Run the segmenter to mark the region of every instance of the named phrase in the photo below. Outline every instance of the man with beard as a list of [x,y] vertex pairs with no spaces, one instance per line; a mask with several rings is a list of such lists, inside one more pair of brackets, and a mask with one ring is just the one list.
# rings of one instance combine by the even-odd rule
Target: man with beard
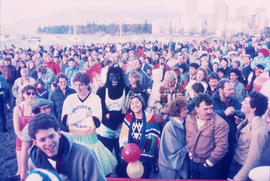
[[221,166],[221,159],[224,157],[228,150],[228,137],[229,127],[227,123],[219,116],[213,112],[213,99],[206,93],[202,93],[195,97],[194,103],[195,107],[193,111],[190,113],[186,119],[186,139],[188,152],[190,160],[190,171],[191,179],[218,179],[220,176],[222,171]]
[[168,104],[178,97],[181,96],[186,96],[186,92],[184,86],[180,84],[177,84],[177,79],[176,75],[174,71],[167,71],[165,74],[164,79],[160,86],[155,89],[153,88],[149,99],[148,108],[152,110],[155,116],[156,120],[160,125],[161,131],[165,125],[168,121]]
[[[124,118],[125,114],[123,112],[124,105],[125,103],[126,95],[128,91],[125,85],[123,77],[123,72],[121,68],[112,66],[109,69],[107,73],[107,79],[105,85],[98,90],[97,93],[101,100],[102,110],[102,123],[97,130],[98,138],[111,152],[115,151],[116,157],[119,165],[120,162],[119,145],[119,139],[121,128]],[[117,175],[120,176],[122,171],[118,164],[116,171]]]
[[213,100],[214,100],[213,107],[214,112],[220,116],[228,123],[229,127],[229,133],[228,138],[229,146],[229,150],[228,152],[222,160],[223,164],[222,163],[223,169],[223,174],[221,178],[219,179],[226,179],[232,159],[234,151],[233,147],[236,142],[236,120],[243,115],[240,110],[241,109],[241,105],[239,101],[235,98],[234,97],[234,87],[233,83],[229,80],[222,80],[218,83],[217,90],[212,96]]

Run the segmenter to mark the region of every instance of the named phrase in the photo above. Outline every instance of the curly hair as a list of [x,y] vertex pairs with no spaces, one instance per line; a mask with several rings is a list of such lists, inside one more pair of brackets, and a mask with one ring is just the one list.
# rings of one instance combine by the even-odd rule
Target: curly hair
[[90,81],[90,79],[88,75],[87,74],[87,73],[80,71],[76,72],[76,73],[73,79],[73,83],[78,82],[80,82],[84,84],[85,85],[89,85]]
[[213,100],[211,96],[209,94],[205,93],[200,93],[196,98],[195,96],[194,103],[195,107],[199,107],[201,102],[205,102],[207,106],[208,105],[213,105]]
[[68,82],[68,79],[66,75],[67,74],[65,74],[62,72],[60,73],[56,76],[56,83],[58,84],[59,83],[59,79],[62,78],[66,79]]
[[250,97],[250,101],[249,103],[252,108],[256,108],[255,112],[255,116],[262,116],[266,111],[268,107],[268,98],[264,95],[258,92],[254,91],[253,91],[249,93],[248,97]]
[[36,88],[32,85],[31,84],[27,84],[26,86],[25,84],[21,91],[21,94],[23,94],[27,91],[30,90],[34,90],[32,91],[36,92]]
[[142,80],[141,76],[138,71],[134,70],[130,72],[129,77],[130,79],[130,77],[134,77],[136,80],[137,85],[141,84],[141,78]]
[[60,128],[59,121],[53,116],[49,114],[45,113],[39,113],[33,118],[29,120],[29,125],[28,130],[29,128],[29,134],[31,138],[36,139],[36,134],[39,130],[44,129],[44,130],[52,128],[56,131],[58,131]]
[[187,107],[188,103],[187,99],[185,97],[181,96],[177,97],[176,99],[169,103],[168,108],[169,115],[173,117],[179,116],[180,113],[182,109]]

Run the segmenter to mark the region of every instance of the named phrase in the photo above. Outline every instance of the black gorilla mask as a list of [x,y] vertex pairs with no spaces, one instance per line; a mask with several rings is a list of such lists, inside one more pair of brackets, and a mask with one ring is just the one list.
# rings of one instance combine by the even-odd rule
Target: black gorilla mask
[[121,81],[121,77],[120,73],[115,73],[111,72],[109,75],[109,81],[111,82],[111,86],[114,87],[116,87],[119,83],[120,79]]
[[122,96],[124,88],[125,88],[123,77],[123,70],[119,67],[110,67],[107,73],[106,87],[108,88],[109,92],[109,94],[110,98],[115,99],[117,99]]

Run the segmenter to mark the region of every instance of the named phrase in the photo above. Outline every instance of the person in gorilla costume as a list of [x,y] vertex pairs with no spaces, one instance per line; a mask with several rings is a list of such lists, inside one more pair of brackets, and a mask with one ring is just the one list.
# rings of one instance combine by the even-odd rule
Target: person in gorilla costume
[[122,124],[124,120],[125,114],[123,111],[124,106],[126,97],[128,90],[124,82],[124,76],[122,68],[113,66],[109,68],[107,74],[107,78],[106,82],[104,86],[98,89],[97,94],[100,97],[102,106],[102,122],[100,126],[97,130],[98,138],[111,152],[115,151],[115,153],[118,163],[116,170],[117,175],[120,176],[121,169],[119,147],[119,138]]

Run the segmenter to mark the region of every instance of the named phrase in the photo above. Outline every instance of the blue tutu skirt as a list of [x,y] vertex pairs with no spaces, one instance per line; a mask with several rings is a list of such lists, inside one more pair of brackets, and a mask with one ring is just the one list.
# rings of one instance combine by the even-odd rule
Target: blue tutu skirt
[[117,161],[113,154],[98,140],[96,133],[92,133],[94,134],[86,135],[72,135],[74,136],[74,140],[82,143],[85,145],[89,146],[92,150],[93,149],[96,155],[103,170],[105,175],[112,173],[113,169],[116,167],[117,163]]

